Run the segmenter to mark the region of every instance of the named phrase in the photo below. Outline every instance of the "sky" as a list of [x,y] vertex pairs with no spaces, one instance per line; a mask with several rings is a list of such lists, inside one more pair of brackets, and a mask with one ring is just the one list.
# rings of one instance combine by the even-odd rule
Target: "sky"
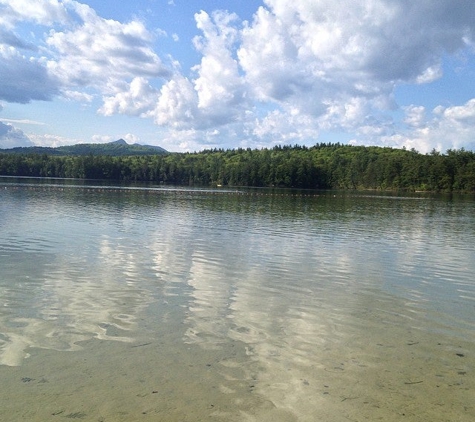
[[0,0],[0,148],[23,146],[57,146],[81,143],[103,143],[125,138],[126,142],[161,146],[171,152],[197,151],[213,148],[272,148],[277,145],[312,145],[323,142],[414,149],[422,153],[455,149],[475,150],[475,0],[150,0]]

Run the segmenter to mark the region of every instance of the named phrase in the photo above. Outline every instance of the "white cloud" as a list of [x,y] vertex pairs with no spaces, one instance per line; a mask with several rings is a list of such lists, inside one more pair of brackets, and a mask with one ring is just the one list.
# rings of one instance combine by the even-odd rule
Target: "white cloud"
[[94,87],[101,92],[118,93],[125,81],[138,77],[161,77],[168,76],[169,72],[151,46],[153,37],[142,22],[135,20],[125,24],[115,21],[101,18],[90,7],[71,1],[74,11],[78,13],[81,21],[71,29],[60,31],[52,30],[46,40],[47,45],[52,48],[57,57],[48,61],[47,65],[49,72],[57,76],[64,86]]
[[129,133],[127,133],[127,134],[123,136],[123,139],[128,142],[126,143],[132,144],[139,143],[141,138],[133,134]]
[[[456,137],[470,143],[468,134],[473,124],[470,104],[428,111],[421,105],[403,105],[404,120],[395,122],[391,116],[398,107],[394,100],[394,90],[399,84],[412,85],[429,84],[443,77],[443,58],[459,52],[473,51],[475,24],[475,2],[471,0],[420,0],[413,2],[402,0],[299,0],[265,0],[250,22],[241,22],[235,14],[222,11],[196,13],[195,20],[201,35],[191,41],[201,58],[195,66],[184,70],[169,57],[166,66],[156,51],[163,31],[157,28],[151,30],[139,19],[123,22],[102,18],[89,6],[73,0],[0,0],[0,100],[23,103],[35,100],[51,100],[58,96],[82,103],[93,104],[95,98],[102,97],[103,103],[97,112],[106,116],[121,114],[153,119],[169,135],[166,142],[177,142],[177,148],[214,145],[218,144],[259,146],[280,142],[316,142],[322,131],[347,133],[354,137],[354,142],[391,144],[396,146],[419,145],[422,150],[433,144],[441,148],[447,144],[433,137],[445,136],[457,145]],[[25,22],[36,27],[36,39],[33,43],[22,26]]]
[[425,126],[426,115],[426,111],[424,106],[417,106],[411,105],[403,108],[405,111],[405,117],[404,121],[409,127],[418,128]]
[[16,24],[23,21],[31,21],[41,25],[49,25],[58,20],[65,21],[67,17],[63,4],[53,0],[40,2],[28,0],[0,0],[0,99],[10,102],[27,103],[33,100],[50,100],[59,93],[58,81],[54,76],[49,74],[40,57],[29,56],[39,51],[38,46],[18,35],[15,31]]
[[110,116],[116,114],[125,114],[129,115],[142,116],[154,108],[158,100],[158,90],[150,86],[147,79],[140,77],[136,77],[131,81],[126,90],[121,91],[112,96],[106,96],[103,98],[104,104],[99,110],[100,113],[106,116]]
[[73,101],[79,102],[84,104],[86,103],[90,103],[93,101],[94,97],[93,95],[86,93],[88,92],[83,92],[75,90],[64,90],[63,89],[62,94],[66,99]]
[[425,70],[418,76],[417,75],[416,82],[419,84],[423,84],[430,83],[436,80],[441,78],[443,75],[443,73],[440,62],[435,65],[430,67],[429,67]]
[[[10,1],[0,0],[0,91],[0,99],[10,102],[28,103],[32,100],[50,100],[57,95],[82,102],[91,102],[94,94],[85,91],[92,89],[108,96],[119,94],[135,77],[157,78],[168,77],[172,75],[154,51],[153,46],[155,37],[140,20],[133,20],[126,23],[100,18],[90,6],[71,0],[59,1],[51,0],[47,1],[19,0]],[[29,23],[41,26],[44,39],[35,41],[39,48],[17,34],[15,28]],[[21,50],[30,51],[37,50],[42,55],[27,57]]]
[[389,4],[380,0],[348,1],[321,1],[265,0],[268,9],[261,7],[256,14],[253,23],[243,30],[243,42],[239,51],[240,63],[246,73],[247,79],[262,100],[287,104],[291,103],[302,112],[317,116],[324,114],[334,102],[344,103],[356,98],[374,100],[381,96],[387,99],[379,104],[391,103],[390,97],[396,84],[400,82],[420,83],[433,81],[441,76],[440,63],[442,53],[452,53],[466,45],[465,38],[474,29],[475,5],[472,1],[458,0],[459,6],[464,7],[464,13],[452,12],[456,7],[452,1],[442,1],[435,5],[432,1],[424,0],[413,2],[395,1]]
[[80,143],[84,143],[84,140],[80,139],[69,138],[61,136],[48,134],[37,134],[29,133],[28,135],[29,139],[33,142],[33,144],[37,146],[48,147],[57,147],[61,146],[72,145]]
[[229,118],[233,118],[235,108],[242,104],[244,97],[243,83],[239,75],[238,64],[232,54],[232,48],[237,39],[238,32],[232,25],[237,19],[236,15],[223,12],[215,12],[212,19],[207,13],[203,11],[195,15],[198,29],[202,30],[203,36],[194,38],[194,43],[198,51],[204,55],[199,66],[194,67],[199,76],[194,82],[198,97],[198,108],[212,119],[217,119],[216,123],[220,124],[223,117],[220,112],[224,108],[227,114],[232,114]]
[[6,30],[0,27],[0,45],[3,45],[5,49],[5,47],[12,47],[18,49],[29,50],[33,52],[37,51],[38,49],[34,44],[23,40],[17,35],[14,32]]
[[203,148],[203,144],[197,131],[193,129],[186,129],[180,130],[172,129],[165,133],[161,137],[160,146],[167,150],[171,150],[180,152],[193,151],[197,151]]
[[202,35],[193,39],[195,47],[202,55],[201,63],[193,68],[197,78],[191,80],[178,72],[167,82],[160,89],[158,100],[154,109],[148,115],[153,116],[157,124],[171,127],[179,130],[193,128],[206,131],[210,128],[233,123],[242,119],[247,109],[250,105],[246,97],[245,83],[239,72],[238,60],[234,57],[233,49],[235,44],[238,40],[239,32],[234,26],[238,19],[236,15],[223,12],[216,12],[210,17],[206,12],[202,11],[195,15],[198,29],[202,30]]
[[326,105],[327,108],[325,113],[318,120],[319,127],[326,130],[346,130],[350,131],[355,130],[362,125],[367,123],[367,116],[370,112],[370,105],[371,103],[360,97],[353,97],[343,101],[342,99],[329,101]]
[[48,26],[53,24],[56,22],[67,22],[69,18],[65,5],[70,2],[70,0],[66,0],[62,2],[55,0],[43,0],[39,1],[29,0],[0,0],[0,26],[5,26],[9,28],[13,27],[14,23],[24,20],[30,20],[42,25]]
[[406,141],[408,144],[413,145],[424,146],[423,152],[428,152],[434,148],[444,153],[448,149],[459,149],[463,147],[475,150],[475,141],[474,137],[475,129],[475,98],[470,100],[461,106],[455,106],[444,108],[439,106],[431,112],[431,120],[427,120],[425,125],[421,124],[414,132],[409,134]]
[[359,137],[353,140],[353,144],[365,144],[384,145],[394,147],[411,149],[413,148],[422,153],[427,153],[435,149],[440,152],[444,152],[449,149],[458,149],[463,148],[475,150],[475,141],[473,135],[475,131],[475,99],[471,99],[462,106],[443,107],[439,106],[431,111],[426,110],[424,106],[404,106],[405,116],[403,120],[405,127],[396,131],[394,123],[375,121],[370,125],[360,127],[357,132]]
[[[26,119],[13,119],[3,118],[1,119],[0,120],[3,121],[5,123],[22,124],[39,125],[45,125],[45,123],[37,121]],[[0,112],[2,109],[2,107],[0,103]]]
[[249,126],[249,140],[253,139],[257,139],[257,145],[255,141],[251,146],[271,146],[277,144],[303,143],[309,139],[317,139],[319,134],[319,130],[316,126],[314,121],[308,116],[297,114],[293,115],[276,110],[267,114],[264,118],[253,121]]
[[109,135],[96,135],[98,134],[94,135],[91,137],[93,143],[106,143],[111,142],[116,140],[118,139],[113,139],[113,137]]
[[191,82],[186,78],[177,74],[171,80],[164,84],[160,90],[160,94],[158,102],[155,109],[149,113],[153,116],[157,124],[171,127],[179,130],[192,127],[196,125],[197,109],[197,95]]
[[47,71],[37,59],[29,58],[19,53],[15,48],[6,46],[0,44],[0,99],[9,102],[27,103],[33,100],[50,100],[59,93],[58,83],[53,76],[49,75]]
[[[280,111],[271,112],[264,120],[256,120],[255,135],[287,133],[298,140],[304,138],[301,127],[314,127],[313,135],[319,130],[354,133],[364,142],[387,143],[402,147],[407,136],[396,133],[398,129],[392,119],[381,115],[397,108],[393,98],[394,89],[399,83],[414,84],[429,83],[442,77],[441,59],[444,54],[451,54],[466,47],[473,38],[475,26],[475,3],[468,0],[434,2],[427,0],[414,2],[367,0],[356,3],[352,1],[317,1],[265,0],[266,7],[259,8],[252,23],[244,27],[238,55],[250,92],[261,102],[278,104]],[[416,106],[412,107],[406,118],[406,124],[424,126]],[[431,141],[427,136],[436,134],[433,129],[416,136],[424,150]],[[294,125],[299,115],[308,117],[310,121],[307,125]],[[451,124],[453,129],[464,132],[465,128]],[[412,143],[417,144],[415,135]],[[446,120],[441,126],[448,125]]]
[[116,141],[120,139],[124,139],[128,144],[140,143],[140,137],[136,135],[131,133],[127,133],[127,134],[121,136],[99,135],[97,134],[92,136],[92,142],[95,143],[107,143]]
[[470,124],[475,125],[475,99],[472,99],[462,106],[456,106],[445,108],[440,107],[436,109],[437,114],[441,115],[447,120],[453,123],[454,125],[459,124]]
[[16,147],[26,147],[34,145],[32,141],[19,129],[9,124],[5,124],[0,121],[0,148],[5,149]]

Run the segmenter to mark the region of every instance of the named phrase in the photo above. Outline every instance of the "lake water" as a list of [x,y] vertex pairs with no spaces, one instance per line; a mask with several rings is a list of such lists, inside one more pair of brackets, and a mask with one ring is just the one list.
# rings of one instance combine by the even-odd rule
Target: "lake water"
[[5,421],[203,421],[475,421],[475,198],[421,195],[401,196],[364,193],[271,191],[267,190],[202,190],[91,185],[78,181],[42,180],[0,178],[0,420]]

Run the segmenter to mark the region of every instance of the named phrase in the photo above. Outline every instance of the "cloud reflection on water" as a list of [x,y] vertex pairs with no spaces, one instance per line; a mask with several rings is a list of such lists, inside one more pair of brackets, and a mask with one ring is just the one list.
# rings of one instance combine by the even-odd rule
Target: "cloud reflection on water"
[[[188,328],[185,334],[185,342],[198,345],[207,350],[219,349],[221,345],[231,340],[244,345],[249,361],[240,363],[244,376],[256,384],[255,390],[275,406],[274,412],[282,412],[299,418],[311,414],[315,407],[315,398],[320,387],[314,381],[315,373],[322,370],[321,358],[327,349],[341,340],[338,324],[338,318],[344,319],[347,312],[342,306],[345,293],[345,303],[350,314],[352,307],[346,293],[350,281],[345,269],[352,262],[346,251],[339,248],[337,252],[331,244],[317,236],[303,240],[299,233],[282,237],[272,229],[272,224],[262,219],[255,237],[248,232],[242,239],[239,233],[222,234],[218,247],[214,247],[212,258],[206,245],[195,244],[188,282],[192,289],[185,323]],[[340,269],[337,276],[331,277],[328,268],[320,265],[324,261],[333,261]],[[226,379],[227,366],[223,364],[222,371]],[[332,283],[339,278],[341,285]],[[253,419],[252,414],[242,415]]]
[[[78,342],[93,338],[120,341],[132,341],[134,336],[130,329],[134,327],[137,314],[147,306],[151,299],[150,293],[143,286],[139,286],[140,257],[129,253],[125,246],[111,241],[107,236],[98,236],[97,243],[91,243],[80,249],[73,249],[55,254],[27,253],[22,256],[21,261],[30,261],[34,267],[30,269],[30,275],[23,274],[25,281],[22,287],[11,281],[2,290],[4,305],[0,312],[0,324],[3,333],[0,339],[0,363],[12,366],[19,365],[24,357],[28,357],[28,348],[35,347],[58,350],[75,350],[79,348]],[[7,253],[2,259],[5,279],[11,273],[13,277],[18,277],[14,269],[8,270],[13,256]]]
[[[379,320],[380,326],[407,321],[407,326],[416,329],[422,328],[432,293],[424,288],[424,278],[437,277],[439,267],[450,269],[460,258],[454,253],[464,245],[458,244],[438,262],[438,256],[443,249],[440,244],[426,244],[434,228],[428,228],[424,210],[419,214],[416,210],[406,216],[383,213],[384,219],[362,220],[343,214],[345,218],[326,221],[304,218],[288,221],[279,221],[282,225],[276,226],[269,214],[259,216],[259,225],[248,229],[244,238],[239,232],[221,236],[219,245],[211,250],[204,245],[196,244],[191,259],[192,263],[187,283],[192,288],[186,323],[185,341],[212,351],[230,339],[245,345],[249,361],[241,364],[248,377],[255,380],[257,392],[274,404],[274,411],[288,412],[286,417],[301,420],[315,420],[318,397],[322,398],[322,389],[327,369],[341,369],[342,362],[337,360],[351,344],[361,342],[366,336],[365,322]],[[376,357],[361,357],[356,353],[345,357],[357,370],[371,365]],[[392,293],[395,298],[410,298],[404,305],[393,306],[388,299]],[[466,269],[452,274],[462,280],[467,278]],[[447,283],[442,294],[456,293]],[[445,242],[449,232],[437,236]],[[362,356],[369,352],[360,344]],[[228,225],[221,221],[218,225],[224,229]],[[293,227],[283,229],[282,224],[288,224]],[[250,421],[256,415],[247,414]],[[427,251],[422,258],[421,251]]]
[[[110,340],[130,341],[144,329],[136,321],[151,302],[172,301],[180,310],[172,312],[176,320],[145,322],[149,326],[166,323],[183,334],[184,344],[166,345],[171,349],[197,345],[212,354],[232,343],[246,351],[247,356],[231,357],[212,367],[221,373],[220,391],[232,393],[233,389],[225,381],[238,378],[271,404],[274,412],[283,412],[288,419],[315,420],[316,397],[321,397],[321,373],[327,367],[341,364],[333,361],[355,334],[364,332],[361,315],[375,311],[391,320],[405,319],[417,328],[417,312],[427,306],[434,293],[426,285],[426,276],[434,283],[437,275],[449,282],[441,267],[453,268],[457,253],[466,260],[471,251],[462,252],[463,240],[457,243],[448,227],[440,226],[443,235],[430,225],[436,218],[427,219],[425,208],[398,202],[398,206],[381,200],[377,202],[320,198],[306,200],[243,197],[218,198],[214,196],[176,197],[153,197],[131,192],[126,196],[110,193],[61,202],[58,198],[55,212],[48,217],[48,197],[36,205],[45,214],[33,229],[22,227],[25,239],[16,238],[16,248],[6,247],[15,233],[3,234],[1,263],[4,276],[11,283],[2,286],[2,301],[7,305],[0,309],[1,363],[18,365],[30,346],[73,351],[79,341],[94,338]],[[452,273],[456,283],[439,283],[440,294],[449,296],[462,286],[466,297],[474,294],[465,268]],[[385,295],[407,299],[407,306],[399,307],[395,318],[382,299]],[[242,418],[252,420],[257,416],[243,410]],[[15,264],[30,262],[31,266],[22,264],[21,280]],[[41,248],[32,248],[32,238],[41,241]],[[75,214],[73,208],[77,202],[83,204]],[[447,239],[452,247],[441,249]],[[441,262],[431,268],[430,262]],[[428,245],[428,239],[437,240]]]

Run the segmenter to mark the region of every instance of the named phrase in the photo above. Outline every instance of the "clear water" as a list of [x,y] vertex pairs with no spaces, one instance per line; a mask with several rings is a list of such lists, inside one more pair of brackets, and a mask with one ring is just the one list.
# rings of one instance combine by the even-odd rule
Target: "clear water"
[[87,421],[424,421],[473,421],[475,412],[475,199],[446,196],[402,196],[339,192],[327,193],[256,190],[200,190],[103,186],[74,181],[0,179],[0,421],[82,420]]

